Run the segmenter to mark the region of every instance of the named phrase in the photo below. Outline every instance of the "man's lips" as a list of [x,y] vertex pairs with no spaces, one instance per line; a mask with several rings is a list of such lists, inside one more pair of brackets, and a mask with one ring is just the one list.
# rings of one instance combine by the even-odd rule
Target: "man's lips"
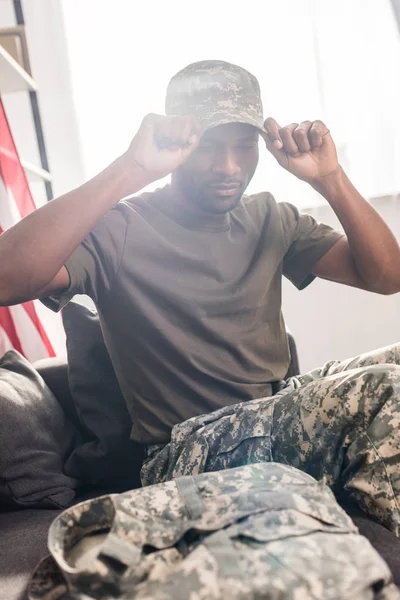
[[210,184],[210,188],[219,196],[231,196],[235,194],[242,184],[238,183],[230,183],[228,184]]

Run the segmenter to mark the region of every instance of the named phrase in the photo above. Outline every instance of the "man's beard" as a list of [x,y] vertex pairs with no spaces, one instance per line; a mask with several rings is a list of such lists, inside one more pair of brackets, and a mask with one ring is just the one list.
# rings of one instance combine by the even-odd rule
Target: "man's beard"
[[234,183],[239,185],[232,196],[219,196],[213,188],[209,184],[197,183],[191,177],[181,176],[179,179],[179,186],[186,198],[197,208],[202,212],[218,215],[229,212],[237,207],[249,182],[244,183],[227,179],[212,183],[224,184],[228,186]]

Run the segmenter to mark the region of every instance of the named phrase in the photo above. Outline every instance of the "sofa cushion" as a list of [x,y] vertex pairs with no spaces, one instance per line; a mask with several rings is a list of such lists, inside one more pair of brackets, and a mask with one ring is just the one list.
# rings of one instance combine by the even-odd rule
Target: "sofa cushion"
[[70,392],[68,376],[68,367],[66,358],[55,357],[39,359],[32,364],[36,370],[41,376],[54,395],[69,419],[79,428],[79,420],[73,400]]
[[142,463],[144,450],[142,446],[130,440],[132,422],[116,377],[113,366],[104,342],[97,311],[73,300],[63,310],[63,320],[67,340],[68,370],[69,386],[81,427],[84,442],[73,451],[64,468],[68,474],[81,479],[84,484],[106,487],[111,486],[120,491],[140,486],[140,468]]
[[67,419],[56,399],[32,365],[15,350],[10,350],[0,360],[0,503],[3,508],[8,507],[16,508],[27,507],[59,508],[68,506],[74,498],[77,481],[63,472],[63,465],[75,445],[79,443],[79,434],[75,427]]

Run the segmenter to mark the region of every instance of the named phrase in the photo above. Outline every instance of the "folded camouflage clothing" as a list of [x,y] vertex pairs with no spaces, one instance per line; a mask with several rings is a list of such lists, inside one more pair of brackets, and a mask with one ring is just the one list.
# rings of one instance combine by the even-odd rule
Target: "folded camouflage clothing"
[[328,486],[295,468],[275,463],[260,463],[227,470],[185,477],[125,493],[106,496],[84,502],[64,512],[54,520],[49,532],[50,556],[39,565],[30,583],[29,600],[136,599],[140,600],[289,599],[293,600],[398,599],[400,594],[392,582],[388,567],[339,506]]

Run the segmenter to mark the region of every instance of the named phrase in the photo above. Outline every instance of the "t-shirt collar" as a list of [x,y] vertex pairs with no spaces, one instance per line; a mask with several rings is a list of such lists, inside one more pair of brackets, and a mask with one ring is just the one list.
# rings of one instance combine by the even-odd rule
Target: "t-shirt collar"
[[205,215],[197,214],[193,212],[180,203],[179,204],[174,200],[174,196],[171,187],[168,183],[165,187],[160,190],[157,199],[157,206],[159,210],[184,227],[188,229],[199,231],[227,231],[230,227],[230,213],[226,213],[218,215]]

